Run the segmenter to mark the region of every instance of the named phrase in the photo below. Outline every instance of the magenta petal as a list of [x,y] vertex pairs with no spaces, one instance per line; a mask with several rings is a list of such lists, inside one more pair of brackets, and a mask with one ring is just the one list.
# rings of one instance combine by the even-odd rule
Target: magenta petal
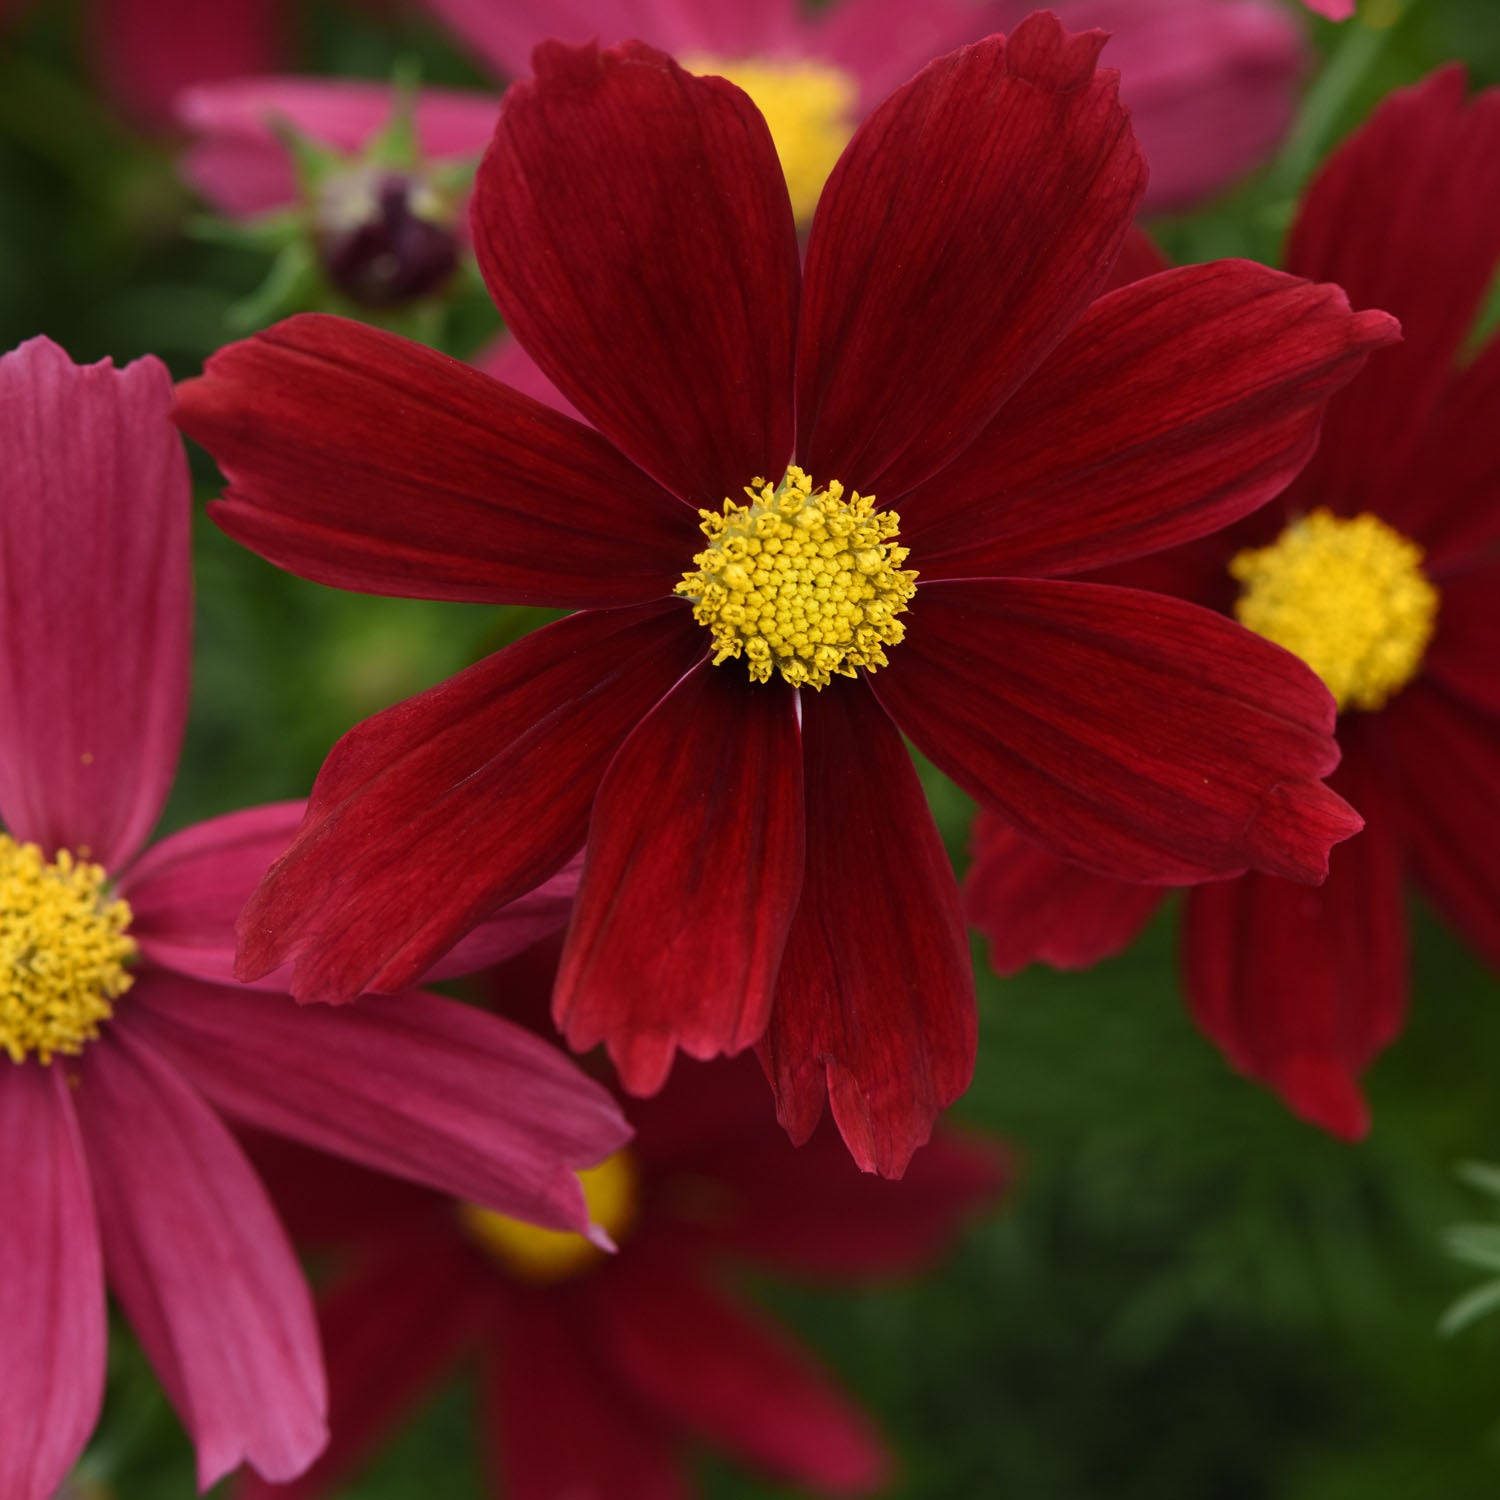
[[583,881],[556,983],[553,1013],[575,1051],[604,1040],[628,1090],[649,1094],[661,1087],[677,1047],[698,1058],[740,1051],[758,1040],[766,1025],[781,956],[802,881],[803,846],[801,765],[795,694],[781,682],[751,684],[737,661],[718,667],[704,662],[688,675],[623,744],[600,785],[591,822]]
[[[205,1489],[244,1461],[270,1479],[291,1479],[310,1464],[327,1440],[325,1387],[310,1292],[264,1189],[227,1129],[181,1076],[140,1039],[123,1018],[92,1045],[77,1066],[76,1108],[91,1161],[109,1282],[197,1448],[199,1486]],[[128,1002],[133,1010],[147,989],[144,981]]]
[[1042,12],[1022,22],[1008,42],[996,36],[934,62],[877,109],[858,131],[828,180],[811,229],[797,354],[798,462],[821,483],[837,479],[890,505],[953,459],[978,435],[1100,291],[1129,226],[1147,175],[1110,70],[1094,71],[1102,33],[1071,36]]
[[134,853],[157,820],[174,776],[189,688],[191,597],[188,544],[191,495],[184,449],[167,416],[171,403],[171,377],[154,357],[116,371],[109,363],[76,367],[54,343],[37,337],[0,359],[0,466],[6,493],[0,512],[0,661],[0,811],[11,835],[53,850],[66,845],[113,869]]
[[636,603],[670,594],[701,539],[696,518],[583,425],[521,396],[460,362],[392,334],[344,319],[304,314],[217,352],[201,377],[180,386],[176,416],[183,429],[212,452],[230,485],[212,517],[228,534],[282,568],[331,586],[398,596],[589,607]]
[[780,479],[792,446],[792,342],[799,286],[798,244],[785,181],[766,123],[744,93],[720,78],[690,76],[660,52],[636,42],[607,50],[545,42],[534,54],[536,77],[513,85],[504,96],[495,138],[479,170],[472,210],[473,239],[486,282],[511,331],[568,400],[619,449],[667,488],[695,506],[718,507],[759,476]]
[[241,917],[240,973],[249,979],[296,959],[293,993],[302,999],[349,1000],[366,988],[391,992],[411,985],[478,923],[557,872],[582,843],[597,784],[620,742],[703,651],[703,638],[682,603],[628,610],[579,614],[545,627],[445,683],[356,727],[334,747],[314,787],[306,821],[290,849],[271,871]]
[[963,884],[966,917],[988,938],[990,963],[998,973],[1009,976],[1035,961],[1061,969],[1085,969],[1124,950],[1137,936],[1168,894],[1162,887],[1115,880],[1054,856],[992,814],[981,812],[974,823],[974,859]]
[[0,1181],[6,1185],[5,1226],[0,1232],[0,1328],[4,1329],[4,1357],[0,1361],[0,1492],[10,1500],[50,1500],[84,1447],[98,1416],[104,1381],[106,1328],[103,1272],[88,1169],[68,1087],[68,1065],[6,1064],[0,1064]]
[[630,1133],[613,1098],[555,1047],[521,1028],[469,1006],[419,992],[365,999],[352,1008],[300,1007],[286,997],[212,986],[168,975],[151,975],[129,998],[139,1031],[219,1108],[245,1123],[525,1220],[561,1229],[584,1230],[589,1220],[575,1171],[599,1161],[625,1142]]
[[821,693],[802,693],[807,809],[807,869],[803,894],[787,942],[773,1013],[760,1054],[777,1097],[777,1114],[795,1142],[807,1140],[818,1120],[826,1093],[836,1123],[861,1169],[901,1177],[914,1151],[929,1139],[937,1115],[967,1087],[973,1072],[977,1035],[972,969],[953,873],[910,759],[895,729],[862,683],[837,681]]
[[871,681],[877,696],[923,752],[983,804],[1053,853],[1119,879],[1186,884],[1256,868],[1308,882],[1323,879],[1329,846],[1360,828],[1359,817],[1320,782],[1338,762],[1333,702],[1316,676],[1295,657],[1215,613],[1170,597],[1103,585],[1052,581],[994,580],[920,585],[907,636]]
[[901,502],[902,536],[923,579],[1077,573],[1114,564],[1211,533],[1239,519],[1285,489],[1312,453],[1328,397],[1359,373],[1371,351],[1397,338],[1395,322],[1381,313],[1353,314],[1338,287],[1317,286],[1246,261],[1223,261],[1164,272],[1097,301],[1024,387],[959,459]]

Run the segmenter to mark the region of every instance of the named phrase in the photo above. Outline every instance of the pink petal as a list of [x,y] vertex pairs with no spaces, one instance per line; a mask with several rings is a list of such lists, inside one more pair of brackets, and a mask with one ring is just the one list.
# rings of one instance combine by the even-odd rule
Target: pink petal
[[13,836],[52,849],[68,846],[113,869],[128,860],[155,824],[173,779],[187,704],[191,622],[188,534],[191,495],[185,454],[168,418],[171,380],[159,361],[146,357],[117,372],[108,362],[81,368],[46,338],[36,338],[0,359],[0,470],[5,476],[5,503],[0,508],[0,661],[0,813]]
[[1348,19],[1355,14],[1355,0],[1303,0],[1308,8],[1330,20],[1339,21]]
[[984,805],[1053,853],[1121,879],[1185,884],[1255,868],[1314,883],[1324,877],[1329,846],[1357,831],[1361,820],[1319,780],[1337,765],[1333,701],[1314,674],[1294,657],[1219,615],[1168,597],[1094,584],[1018,580],[920,586],[907,636],[871,681],[877,696],[924,753]]
[[1054,856],[990,813],[980,812],[974,827],[974,860],[964,881],[964,905],[968,920],[988,938],[990,963],[999,974],[1011,975],[1035,961],[1061,969],[1085,969],[1126,949],[1161,905],[1167,893],[1162,887],[1111,879]]
[[[176,1071],[140,1039],[122,1017],[81,1057],[75,1103],[91,1161],[109,1281],[163,1385],[197,1446],[199,1487],[206,1488],[244,1461],[270,1479],[287,1480],[305,1469],[327,1441],[325,1387],[310,1292],[263,1188],[226,1128]],[[131,1022],[146,985],[141,982],[131,997]]]
[[823,692],[801,694],[807,795],[807,871],[803,894],[789,935],[775,1005],[760,1054],[777,1097],[777,1115],[795,1142],[806,1141],[821,1114],[825,1092],[839,1129],[861,1169],[899,1178],[917,1147],[927,1142],[939,1112],[963,1092],[973,1073],[977,1031],[972,968],[952,870],[902,739],[862,682],[838,682]]
[[826,185],[810,234],[797,356],[798,462],[821,482],[836,478],[890,505],[957,456],[982,430],[1099,293],[1121,246],[1145,182],[1145,168],[1116,95],[1116,75],[1093,69],[1102,34],[1069,35],[1044,12],[1022,23],[1008,43],[998,36],[940,59],[886,101],[860,128]]
[[531,1222],[582,1232],[589,1224],[575,1171],[600,1161],[630,1136],[613,1098],[555,1047],[510,1023],[463,1004],[418,992],[388,997],[366,997],[357,1007],[299,1007],[287,998],[156,974],[140,982],[129,998],[137,1029],[217,1106],[239,1121]]
[[537,76],[507,90],[493,143],[480,166],[472,212],[473,238],[485,280],[511,331],[568,400],[619,449],[669,490],[698,506],[718,506],[758,476],[780,479],[792,446],[791,369],[799,274],[796,234],[782,170],[765,121],[743,93],[720,78],[693,78],[662,54],[635,42],[607,50],[548,43],[536,49]]
[[631,604],[670,595],[701,540],[696,516],[640,474],[595,433],[435,351],[351,320],[306,314],[214,354],[201,377],[179,388],[177,420],[219,463],[230,486],[211,514],[224,531],[281,567],[332,586],[388,595],[579,607]]
[[582,843],[598,781],[621,741],[703,651],[703,636],[680,603],[632,610],[581,613],[543,628],[437,687],[358,726],[334,747],[315,785],[305,825],[241,916],[240,975],[251,979],[295,959],[293,993],[304,999],[348,1000],[365,990],[395,991],[409,986],[479,923],[557,872]]
[[610,765],[594,803],[582,886],[558,975],[552,1013],[576,1052],[604,1040],[628,1090],[651,1094],[661,1086],[678,1046],[696,1058],[740,1051],[758,1040],[766,1025],[786,936],[802,882],[803,852],[801,755],[794,693],[782,684],[751,684],[736,662],[717,668],[705,661],[687,675],[627,739]]
[[10,1500],[50,1500],[81,1452],[97,1420],[104,1385],[106,1325],[103,1272],[88,1169],[68,1087],[69,1065],[5,1064],[0,1072],[0,1179],[6,1190],[5,1229],[0,1234],[0,1325],[4,1330],[4,1358],[0,1362],[0,1492]]

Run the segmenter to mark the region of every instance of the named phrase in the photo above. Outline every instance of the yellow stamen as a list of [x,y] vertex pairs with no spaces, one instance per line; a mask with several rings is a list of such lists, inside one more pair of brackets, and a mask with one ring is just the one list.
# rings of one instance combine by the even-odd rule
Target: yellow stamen
[[837,480],[816,491],[806,472],[792,466],[778,487],[758,478],[746,490],[749,506],[725,500],[722,514],[701,510],[703,531],[711,545],[693,558],[697,570],[686,573],[675,592],[695,600],[694,619],[712,630],[716,649],[714,664],[745,656],[752,681],[767,682],[775,669],[794,687],[823,688],[835,674],[853,678],[858,667],[870,671],[889,663],[883,648],[903,639],[902,615],[915,592],[917,572],[899,570],[909,551],[897,545],[899,515],[875,509],[874,497],[848,496]]
[[1242,624],[1298,655],[1320,676],[1341,709],[1379,710],[1416,675],[1434,629],[1440,595],[1421,570],[1423,550],[1371,513],[1343,519],[1321,508],[1291,523],[1270,547],[1240,551],[1230,563],[1230,573],[1245,586],[1234,610]]
[[706,57],[686,59],[683,64],[690,72],[724,77],[745,91],[765,118],[779,157],[796,219],[801,225],[811,220],[824,184],[854,131],[858,87],[851,74],[821,62],[755,59],[729,60]]
[[[460,1209],[461,1221],[473,1240],[505,1268],[524,1281],[547,1285],[566,1280],[593,1266],[605,1253],[578,1233],[549,1230],[465,1203]],[[638,1206],[637,1173],[631,1153],[621,1150],[596,1167],[578,1173],[592,1219],[617,1245],[631,1226]]]
[[77,1055],[113,1014],[112,1003],[133,984],[125,965],[137,952],[137,944],[127,934],[132,912],[125,901],[107,897],[105,872],[99,865],[78,861],[65,849],[49,864],[36,844],[22,844],[0,833],[0,1010],[0,1046],[17,1064],[33,1056],[46,1065],[57,1054]]

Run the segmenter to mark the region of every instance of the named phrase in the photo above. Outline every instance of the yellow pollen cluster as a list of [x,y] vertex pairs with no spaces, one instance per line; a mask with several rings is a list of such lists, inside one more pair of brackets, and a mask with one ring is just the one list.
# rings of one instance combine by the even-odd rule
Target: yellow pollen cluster
[[98,1033],[99,1024],[112,1016],[112,1003],[133,983],[125,966],[138,949],[126,932],[132,917],[128,903],[106,897],[104,870],[97,865],[79,862],[65,849],[49,864],[38,846],[0,837],[0,1045],[17,1064],[32,1056],[48,1064],[56,1054],[78,1054]]
[[682,64],[692,73],[724,77],[746,92],[766,120],[785,175],[794,215],[800,225],[811,220],[825,182],[854,131],[858,88],[853,76],[840,69],[816,62],[757,59],[728,60],[697,56]]
[[874,497],[848,496],[837,480],[816,491],[806,472],[792,466],[778,487],[758,478],[745,490],[750,505],[725,500],[722,514],[700,511],[710,546],[693,558],[697,570],[684,575],[675,592],[695,600],[694,619],[711,629],[716,647],[715,664],[745,656],[752,681],[767,682],[776,669],[791,686],[821,689],[837,674],[853,678],[858,668],[870,670],[889,664],[883,648],[904,638],[900,616],[915,592],[917,572],[899,569],[909,550],[895,545],[900,516],[875,509]]
[[[473,1241],[514,1276],[534,1284],[550,1284],[567,1280],[594,1265],[604,1253],[580,1234],[549,1230],[466,1203],[460,1207],[460,1220]],[[631,1153],[621,1150],[597,1166],[578,1173],[592,1220],[618,1245],[633,1222],[638,1204],[637,1171]]]
[[1239,552],[1230,563],[1230,572],[1244,587],[1234,611],[1243,625],[1298,655],[1320,676],[1341,709],[1379,710],[1416,675],[1433,632],[1440,595],[1421,570],[1422,549],[1372,514],[1342,519],[1321,508],[1291,523],[1271,546]]

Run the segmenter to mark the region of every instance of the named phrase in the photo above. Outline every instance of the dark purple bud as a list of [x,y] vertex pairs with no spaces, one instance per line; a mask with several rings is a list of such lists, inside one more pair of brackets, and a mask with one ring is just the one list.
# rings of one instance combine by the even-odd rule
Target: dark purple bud
[[331,282],[355,302],[374,308],[390,308],[439,291],[458,266],[459,252],[448,206],[433,188],[419,179],[386,168],[369,167],[338,176],[325,183],[318,199],[315,228],[320,257]]

